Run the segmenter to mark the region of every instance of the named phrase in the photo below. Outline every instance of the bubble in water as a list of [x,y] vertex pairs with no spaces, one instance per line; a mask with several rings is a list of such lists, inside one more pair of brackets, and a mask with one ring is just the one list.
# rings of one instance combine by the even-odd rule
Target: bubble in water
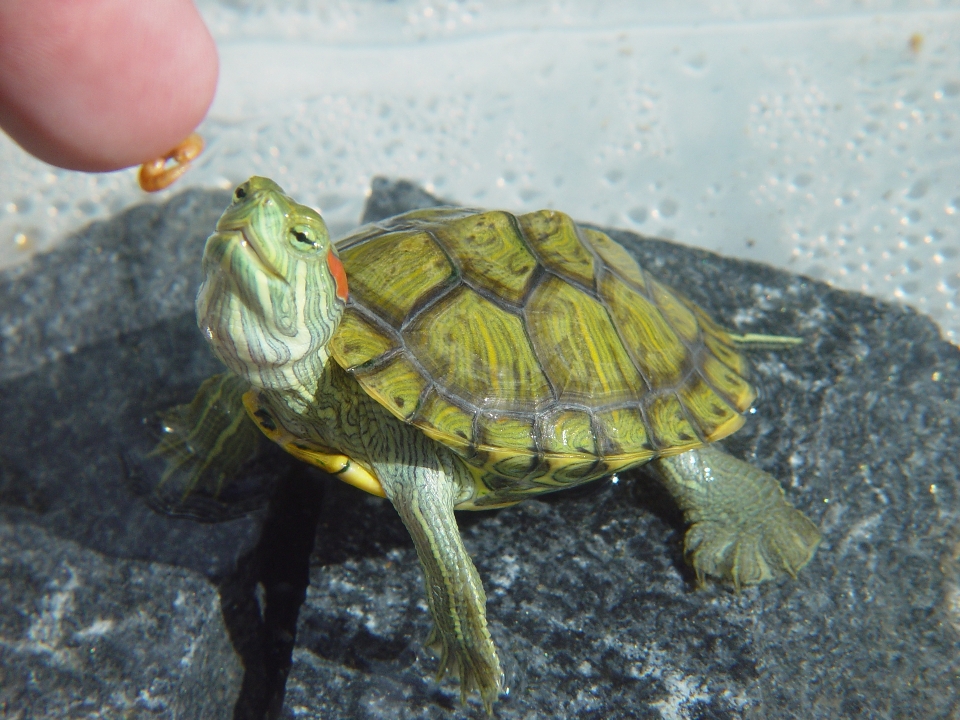
[[919,222],[922,217],[922,213],[918,210],[915,209],[908,212],[901,218],[900,222],[902,225],[913,224]]
[[929,183],[925,180],[919,180],[912,184],[905,196],[910,199],[918,199],[923,197],[927,192],[929,188]]
[[698,73],[703,71],[707,64],[707,56],[703,53],[698,53],[687,60],[686,65],[688,69]]
[[77,205],[77,210],[83,215],[92,217],[98,214],[100,209],[98,205],[92,199],[83,199]]
[[623,179],[624,175],[623,171],[619,169],[610,169],[605,175],[605,179],[611,184],[615,184],[619,182]]
[[646,207],[638,206],[629,210],[627,214],[631,221],[637,224],[643,224],[648,218],[649,213]]
[[672,199],[668,198],[660,202],[658,210],[660,216],[666,218],[675,216],[678,211],[678,203]]

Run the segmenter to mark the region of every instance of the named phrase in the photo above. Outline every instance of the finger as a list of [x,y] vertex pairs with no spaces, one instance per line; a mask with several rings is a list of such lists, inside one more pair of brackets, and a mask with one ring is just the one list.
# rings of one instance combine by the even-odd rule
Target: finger
[[107,171],[135,165],[165,154],[193,131],[207,112],[216,87],[218,62],[215,44],[191,0],[5,0],[0,3],[0,124],[23,148],[44,161],[64,168],[89,171]]

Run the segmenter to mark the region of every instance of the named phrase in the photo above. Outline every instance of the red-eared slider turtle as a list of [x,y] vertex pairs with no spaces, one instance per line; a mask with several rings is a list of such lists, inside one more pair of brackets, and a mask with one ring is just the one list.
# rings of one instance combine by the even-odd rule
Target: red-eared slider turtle
[[500,664],[487,627],[483,584],[461,540],[453,510],[502,507],[537,494],[559,490],[649,462],[690,522],[684,550],[699,579],[709,574],[742,586],[797,572],[811,557],[820,538],[816,526],[786,501],[778,480],[710,445],[740,428],[755,396],[734,336],[723,330],[700,308],[656,280],[605,233],[579,226],[563,213],[545,210],[524,215],[449,207],[416,210],[360,229],[334,245],[318,212],[292,201],[273,181],[255,177],[242,184],[206,244],[197,310],[199,327],[230,372],[206,383],[189,409],[197,430],[190,439],[218,456],[237,458],[250,440],[240,402],[261,431],[291,453],[393,503],[412,537],[424,572],[441,668],[458,672],[463,696],[477,688],[488,711],[504,685]]

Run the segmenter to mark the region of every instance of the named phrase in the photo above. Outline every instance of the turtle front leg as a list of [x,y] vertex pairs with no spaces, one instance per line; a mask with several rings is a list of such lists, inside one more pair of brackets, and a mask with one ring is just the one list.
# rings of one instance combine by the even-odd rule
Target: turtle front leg
[[674,456],[657,460],[652,465],[667,489],[674,497],[691,526],[685,537],[685,555],[696,571],[698,582],[703,583],[704,576],[711,575],[731,581],[736,588],[760,583],[785,573],[794,576],[811,558],[821,538],[818,529],[809,519],[787,502],[780,484],[773,476],[711,445]]
[[429,608],[435,625],[427,644],[440,650],[439,680],[448,668],[457,673],[460,679],[462,703],[474,688],[478,691],[487,712],[492,714],[492,705],[503,688],[503,673],[487,625],[485,610],[486,597],[479,575],[463,544],[453,509],[461,487],[458,476],[466,473],[450,455],[415,430],[402,440],[416,443],[416,447],[402,446],[393,448],[411,456],[395,463],[373,462],[386,495],[394,505],[413,539],[424,574]]
[[169,511],[176,512],[193,493],[200,492],[216,498],[235,477],[242,466],[256,454],[261,433],[247,415],[241,398],[251,388],[247,381],[229,372],[213,376],[203,383],[190,403],[168,409],[162,416],[162,435],[157,445],[148,455],[162,457],[167,464],[152,494],[152,500]]

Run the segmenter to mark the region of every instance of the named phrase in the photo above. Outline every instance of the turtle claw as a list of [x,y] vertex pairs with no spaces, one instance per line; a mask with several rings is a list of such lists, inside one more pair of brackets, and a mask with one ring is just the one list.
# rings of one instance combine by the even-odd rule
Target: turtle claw
[[461,704],[466,704],[470,693],[476,689],[488,715],[493,716],[493,705],[504,688],[504,678],[495,649],[488,637],[489,647],[471,648],[466,642],[454,640],[446,641],[435,624],[426,643],[426,647],[439,655],[439,664],[436,679],[438,683],[448,671],[460,680]]
[[812,521],[786,502],[781,502],[761,515],[737,518],[740,523],[728,523],[715,519],[694,523],[685,536],[685,555],[696,572],[698,583],[703,586],[706,575],[717,577],[732,583],[738,592],[741,587],[756,585],[784,574],[795,577],[797,573],[811,558],[822,537]]

